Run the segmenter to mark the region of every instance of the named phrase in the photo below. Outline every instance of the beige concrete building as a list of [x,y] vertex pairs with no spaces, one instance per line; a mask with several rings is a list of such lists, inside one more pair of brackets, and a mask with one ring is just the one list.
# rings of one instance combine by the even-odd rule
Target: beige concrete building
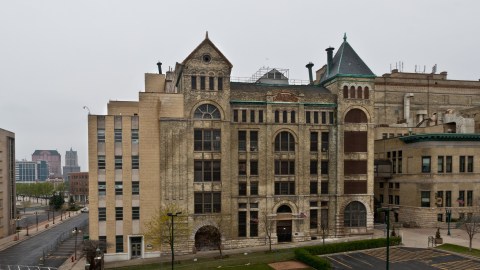
[[15,179],[15,134],[6,130],[0,129],[0,239],[15,233],[16,202]]
[[140,92],[138,101],[109,101],[107,115],[89,115],[90,238],[108,242],[107,260],[119,260],[140,257],[158,256],[159,247],[153,245],[144,237],[145,225],[157,210],[168,205],[177,205],[188,218],[190,231],[186,241],[179,243],[176,249],[180,252],[200,251],[212,248],[210,228],[221,230],[224,248],[232,248],[266,244],[266,235],[262,225],[271,220],[274,224],[273,235],[274,243],[307,241],[320,235],[324,226],[330,236],[342,237],[348,235],[371,233],[373,228],[374,132],[375,96],[375,76],[347,42],[346,37],[334,56],[332,47],[327,49],[327,65],[317,71],[314,81],[309,63],[310,81],[300,85],[289,84],[287,73],[280,69],[271,69],[247,82],[232,82],[230,77],[233,66],[207,36],[175,69],[164,74],[145,74],[145,91]]

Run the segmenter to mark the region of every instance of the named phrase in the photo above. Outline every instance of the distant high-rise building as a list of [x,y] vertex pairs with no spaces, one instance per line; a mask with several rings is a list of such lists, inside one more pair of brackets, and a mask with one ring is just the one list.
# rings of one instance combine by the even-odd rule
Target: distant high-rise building
[[45,181],[49,176],[49,172],[48,165],[47,161],[42,160],[34,161],[29,161],[23,160],[21,161],[15,161],[15,168],[16,176],[15,178],[16,182],[28,182]]
[[0,130],[0,206],[0,238],[2,238],[15,233],[16,196],[15,185],[15,138],[14,133],[1,129]]
[[49,177],[62,177],[61,166],[61,156],[57,150],[35,150],[35,151],[32,155],[32,161],[37,161],[42,160],[47,162],[48,163],[49,173]]
[[77,151],[73,151],[72,148],[68,151],[66,151],[65,160],[65,165],[63,168],[63,178],[66,180],[70,180],[68,179],[69,173],[77,172],[80,172],[80,167],[78,164],[78,158]]

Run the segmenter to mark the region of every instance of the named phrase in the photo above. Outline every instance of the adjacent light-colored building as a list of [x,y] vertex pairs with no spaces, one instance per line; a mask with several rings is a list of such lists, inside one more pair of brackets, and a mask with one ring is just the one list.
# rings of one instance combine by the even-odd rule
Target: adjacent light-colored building
[[188,240],[178,244],[177,251],[182,252],[211,249],[209,227],[222,231],[225,249],[266,244],[266,236],[261,225],[266,219],[274,221],[274,243],[307,241],[322,234],[321,226],[325,226],[329,235],[337,237],[371,233],[373,229],[374,100],[375,94],[375,76],[345,39],[335,54],[333,48],[327,48],[327,65],[317,71],[315,81],[312,75],[312,64],[308,64],[310,80],[300,85],[291,85],[287,73],[281,69],[270,69],[246,82],[232,82],[230,77],[233,66],[207,36],[174,70],[165,74],[145,74],[145,91],[139,93],[139,101],[109,101],[107,115],[89,115],[89,166],[90,238],[106,241],[108,245],[107,260],[157,256],[160,247],[152,246],[144,237],[145,225],[159,208],[173,204],[182,209],[191,229]]
[[0,128],[0,239],[15,233],[16,204],[15,173],[15,134],[9,131]]
[[62,177],[61,166],[61,157],[60,152],[59,154],[57,150],[35,150],[35,151],[32,155],[32,161],[40,161],[42,160],[47,162],[48,163],[49,173],[49,177],[55,178]]

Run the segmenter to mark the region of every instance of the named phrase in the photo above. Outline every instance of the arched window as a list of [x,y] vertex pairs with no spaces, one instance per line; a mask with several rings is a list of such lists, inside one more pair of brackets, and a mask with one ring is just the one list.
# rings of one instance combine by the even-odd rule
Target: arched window
[[361,203],[357,201],[356,201],[349,203],[346,207],[344,211],[344,226],[347,227],[365,227],[366,225],[366,210],[365,206]]
[[194,114],[194,118],[197,119],[220,119],[221,117],[220,111],[219,111],[217,107],[211,104],[202,104],[195,110]]
[[369,99],[369,88],[367,87],[365,87],[364,92],[364,99]]
[[295,111],[291,111],[291,121],[289,122],[293,123],[296,123],[296,112]]
[[360,85],[357,89],[357,98],[361,99],[363,95],[362,92],[362,88]]
[[278,134],[275,139],[275,151],[295,151],[295,141],[294,137],[290,132],[284,131]]
[[343,89],[343,96],[344,98],[348,98],[348,86],[344,86]]
[[283,123],[288,123],[288,112],[287,111],[283,111],[283,118],[282,116]]
[[352,109],[346,114],[345,119],[345,123],[367,123],[368,121],[366,114],[361,110],[359,109]]
[[350,98],[356,98],[355,91],[355,87],[353,86],[351,86],[350,91]]
[[279,118],[280,116],[279,115],[279,111],[277,110],[274,112],[275,116],[275,123],[279,123],[280,122]]
[[291,208],[287,205],[283,205],[281,206],[277,209],[277,213],[292,213],[292,212]]

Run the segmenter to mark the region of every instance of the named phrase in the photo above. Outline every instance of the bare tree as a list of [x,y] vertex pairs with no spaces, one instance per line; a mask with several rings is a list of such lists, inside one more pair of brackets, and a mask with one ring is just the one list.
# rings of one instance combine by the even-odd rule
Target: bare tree
[[86,260],[89,265],[89,270],[103,269],[102,263],[103,263],[103,257],[101,257],[102,259],[98,260],[94,259],[99,255],[97,250],[105,251],[108,245],[104,242],[99,241],[95,240],[87,240],[83,242],[83,250]]
[[460,221],[461,223],[461,227],[465,230],[468,235],[469,239],[469,251],[473,250],[472,249],[472,241],[476,233],[477,234],[480,230],[480,217],[478,212],[474,212],[473,214],[467,216],[464,220]]
[[269,251],[272,251],[272,237],[274,230],[276,222],[275,221],[275,214],[270,214],[265,210],[260,213],[259,224],[260,230],[262,230],[265,234],[266,240],[268,241],[269,245]]

